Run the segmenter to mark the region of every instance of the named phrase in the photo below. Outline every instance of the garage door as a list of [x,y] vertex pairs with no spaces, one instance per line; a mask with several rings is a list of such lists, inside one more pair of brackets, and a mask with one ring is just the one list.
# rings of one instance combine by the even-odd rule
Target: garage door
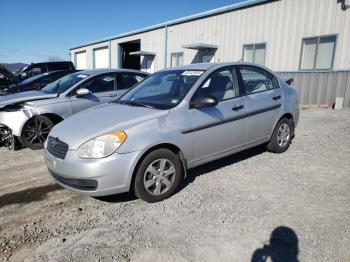
[[108,68],[109,66],[109,55],[108,48],[103,48],[99,49],[95,49],[94,52],[94,68]]
[[86,52],[80,52],[75,54],[75,61],[76,69],[78,70],[82,70],[86,69]]

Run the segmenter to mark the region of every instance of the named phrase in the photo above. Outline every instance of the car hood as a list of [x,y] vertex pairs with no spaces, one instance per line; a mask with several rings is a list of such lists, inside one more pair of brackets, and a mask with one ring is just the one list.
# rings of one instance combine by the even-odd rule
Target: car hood
[[76,150],[81,145],[89,140],[114,131],[125,131],[134,126],[145,122],[168,114],[169,110],[159,110],[142,107],[131,106],[111,103],[98,106],[74,115],[68,118],[53,128],[50,134],[50,136],[59,138],[62,141],[68,144],[70,150]]
[[28,91],[30,92],[25,92],[8,95],[1,97],[0,98],[0,108],[2,108],[6,106],[11,105],[37,100],[48,99],[57,97],[57,94],[48,94],[38,91]]

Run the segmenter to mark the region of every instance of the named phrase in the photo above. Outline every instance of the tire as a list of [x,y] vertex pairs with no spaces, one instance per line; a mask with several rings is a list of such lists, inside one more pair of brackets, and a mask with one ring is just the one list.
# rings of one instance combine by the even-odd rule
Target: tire
[[[152,203],[161,201],[169,197],[175,193],[183,177],[183,169],[179,157],[171,151],[167,149],[158,149],[151,152],[144,158],[136,171],[136,174],[134,182],[134,192],[137,197],[147,202]],[[164,170],[162,173],[162,165]]]
[[26,147],[34,150],[41,149],[42,149],[50,131],[53,128],[54,124],[48,117],[44,116],[35,116],[27,121],[23,128],[21,137],[20,138],[20,142]]
[[289,119],[285,118],[282,118],[277,124],[273,132],[269,142],[267,146],[268,151],[275,153],[282,153],[286,151],[289,147],[294,133],[294,128],[293,121]]

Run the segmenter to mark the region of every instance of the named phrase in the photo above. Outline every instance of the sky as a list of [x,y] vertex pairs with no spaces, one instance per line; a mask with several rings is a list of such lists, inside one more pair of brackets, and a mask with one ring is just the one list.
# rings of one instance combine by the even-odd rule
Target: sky
[[14,63],[21,62],[25,63],[45,61],[52,59],[69,59],[69,48],[97,40],[171,20],[235,3],[243,0],[178,0],[174,1],[156,0],[131,0],[127,1],[113,0],[18,0],[0,0],[0,63]]

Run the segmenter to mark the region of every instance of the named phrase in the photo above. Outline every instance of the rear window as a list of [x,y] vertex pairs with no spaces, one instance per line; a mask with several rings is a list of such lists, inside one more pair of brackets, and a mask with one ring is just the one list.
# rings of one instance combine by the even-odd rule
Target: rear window
[[68,63],[49,63],[48,66],[48,70],[50,71],[63,70],[67,70],[67,71],[71,70],[70,64]]

